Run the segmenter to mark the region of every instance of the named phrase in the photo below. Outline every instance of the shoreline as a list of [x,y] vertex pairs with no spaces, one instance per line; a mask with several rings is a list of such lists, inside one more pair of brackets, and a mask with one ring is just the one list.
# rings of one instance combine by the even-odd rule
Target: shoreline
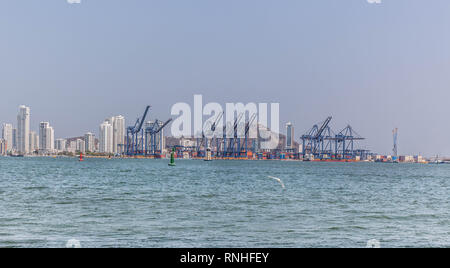
[[[312,160],[290,159],[259,159],[237,158],[212,158],[212,161],[259,161],[294,162],[304,162],[327,163],[369,163],[392,164],[424,164],[437,165],[450,164],[446,162],[442,163],[435,163],[431,161],[417,162],[390,162],[359,160],[329,160],[331,159],[323,160]],[[165,157],[143,156],[133,156],[135,157],[127,156],[118,157],[102,156],[86,156],[82,156],[84,160],[89,159],[115,159],[113,160],[122,159],[136,159],[159,160],[168,160],[169,158]],[[27,155],[22,157],[8,156],[0,156],[0,158],[63,158],[68,158],[79,159],[79,156],[51,156]],[[175,160],[189,160],[206,161],[205,158],[175,158]]]

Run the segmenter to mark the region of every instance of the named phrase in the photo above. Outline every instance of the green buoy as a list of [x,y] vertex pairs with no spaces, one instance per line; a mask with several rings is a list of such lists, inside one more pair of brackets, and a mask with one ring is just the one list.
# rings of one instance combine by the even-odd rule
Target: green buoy
[[176,166],[174,156],[175,152],[175,148],[173,148],[171,154],[170,163],[167,165],[172,166]]

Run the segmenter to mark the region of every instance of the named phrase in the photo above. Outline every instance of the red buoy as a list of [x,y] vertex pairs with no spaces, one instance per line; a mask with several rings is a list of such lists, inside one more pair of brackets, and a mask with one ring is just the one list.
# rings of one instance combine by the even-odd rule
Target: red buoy
[[79,160],[80,162],[85,160],[83,160],[83,155],[84,154],[80,153],[80,158]]

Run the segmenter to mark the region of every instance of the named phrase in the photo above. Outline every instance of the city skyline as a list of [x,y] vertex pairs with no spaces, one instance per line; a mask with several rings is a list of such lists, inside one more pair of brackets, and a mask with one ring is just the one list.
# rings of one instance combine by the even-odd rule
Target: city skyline
[[[126,153],[126,132],[125,117],[121,115],[107,117],[100,125],[97,136],[91,132],[86,132],[85,134],[73,135],[63,138],[56,138],[54,129],[49,122],[40,122],[38,127],[39,135],[33,130],[29,122],[31,118],[31,108],[20,104],[17,119],[17,126],[24,120],[28,122],[28,125],[24,124],[28,134],[26,140],[28,151],[21,151],[19,145],[19,136],[13,132],[18,132],[12,123],[1,123],[2,127],[1,146],[7,146],[6,153],[14,152],[28,154],[38,151],[40,155],[52,154],[60,152],[79,152],[83,153],[88,152],[95,152],[119,155]],[[285,135],[286,138],[282,146],[287,152],[302,151],[301,138],[297,140],[295,137],[294,127],[291,122],[286,122],[285,134],[281,130],[279,134]],[[172,137],[172,135],[165,135],[163,129],[157,136],[158,150],[162,151],[166,148],[165,137]],[[396,155],[397,145],[394,145],[394,151],[385,153],[371,150],[367,148],[361,148],[370,151],[374,154],[389,156]],[[144,123],[144,128],[150,127],[155,121],[147,119]],[[260,125],[260,131],[269,130],[266,126]],[[409,155],[410,156],[423,156],[421,153]],[[162,126],[164,122],[158,121],[158,125]],[[298,148],[294,147],[294,143],[299,144]],[[427,155],[427,157],[432,157],[436,155]],[[398,133],[398,128],[394,130]],[[185,138],[195,138],[193,136]],[[22,118],[26,115],[26,119]],[[18,138],[14,138],[15,134]],[[6,144],[13,144],[12,146]],[[13,140],[8,142],[9,139]]]
[[[30,125],[35,128],[43,118],[54,126],[58,137],[65,137],[97,130],[99,121],[112,114],[120,114],[133,121],[145,105],[152,104],[151,118],[163,118],[170,114],[170,106],[179,101],[190,101],[194,94],[204,94],[206,101],[227,102],[280,102],[281,125],[291,121],[296,129],[295,141],[312,125],[331,115],[335,118],[333,128],[341,128],[350,122],[367,140],[366,147],[379,153],[390,153],[392,149],[392,129],[399,128],[398,151],[407,154],[450,155],[450,142],[446,137],[449,127],[445,125],[446,100],[450,97],[446,86],[450,83],[447,73],[450,69],[448,48],[450,41],[446,27],[450,22],[446,12],[450,6],[449,1],[385,1],[381,4],[370,4],[365,1],[287,1],[282,5],[266,1],[231,1],[216,3],[201,0],[194,3],[181,3],[174,5],[158,1],[131,2],[109,1],[107,5],[99,1],[86,1],[78,5],[69,5],[64,1],[5,2],[0,12],[0,32],[8,41],[0,45],[0,55],[4,61],[0,69],[4,75],[0,84],[6,102],[1,105],[0,122],[14,123],[17,104],[25,103],[35,110]],[[123,11],[130,15],[124,20]]]
[[[32,117],[31,108],[25,105],[20,105],[16,124],[10,123],[1,123],[1,154],[17,153],[26,155],[37,153],[40,155],[47,155],[59,152],[97,152],[96,135],[90,131],[83,134],[72,135],[68,137],[55,138],[55,128],[46,121],[40,121],[35,132],[30,122]],[[125,142],[125,118],[120,115],[106,118],[100,126],[107,124],[110,126],[111,138],[108,142],[109,150],[101,149],[100,152],[107,153],[122,154]],[[102,131],[101,129],[97,135],[101,137]],[[75,138],[76,140],[68,141]]]

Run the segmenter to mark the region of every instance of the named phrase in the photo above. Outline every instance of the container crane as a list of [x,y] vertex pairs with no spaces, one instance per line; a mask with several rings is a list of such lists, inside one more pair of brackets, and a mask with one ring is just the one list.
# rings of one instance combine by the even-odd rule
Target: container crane
[[[208,149],[209,145],[208,137],[205,135],[205,131],[202,131],[202,136],[201,141],[199,137],[197,140],[197,155],[200,157],[206,156],[206,150]],[[209,130],[207,130],[209,135],[207,136],[211,136],[211,147],[213,144],[214,136],[215,130],[216,132],[217,125],[222,118],[223,116],[223,112],[221,112],[216,118],[211,125],[211,126]],[[216,139],[216,145],[218,149],[219,147],[219,141],[217,137]],[[204,144],[204,149],[202,152],[201,148]]]
[[360,140],[364,140],[349,124],[347,127],[342,130],[336,135],[335,139],[336,145],[335,143],[335,148],[336,158],[345,158],[343,159],[351,158],[355,157],[354,141]]
[[[217,117],[213,124],[211,126],[211,146],[213,146],[214,136],[217,126],[217,125],[222,118],[224,113],[222,111]],[[219,147],[220,146],[219,142],[219,138],[216,137],[216,156],[218,155]],[[208,147],[208,145],[205,146]]]
[[[144,133],[143,128],[142,128],[145,121],[145,119],[151,106],[146,106],[145,112],[144,113],[141,119],[138,118],[134,126],[129,126],[127,129],[127,155],[131,156],[134,155],[144,154]],[[139,138],[139,134],[141,134],[140,136]]]
[[[241,157],[243,153],[246,158],[248,151],[249,132],[251,126],[256,119],[257,118],[257,114],[256,113],[251,115],[250,119],[246,122],[244,132],[244,146],[239,146],[239,148],[238,150]],[[242,148],[243,147],[245,148]]]
[[[327,145],[324,144],[325,139],[326,140],[330,141],[332,133],[331,128],[330,130],[329,123],[331,122],[332,118],[330,115],[321,125],[319,129],[318,125],[314,125],[312,129],[306,134],[301,137],[303,144],[303,157],[305,157],[307,153],[320,157],[323,153],[325,147],[331,147],[331,143],[329,141]],[[325,132],[326,136],[323,135]]]
[[[163,148],[162,147],[162,134],[159,140],[157,138],[157,134],[158,134],[173,120],[171,119],[170,119],[163,123],[163,122],[156,119],[150,126],[145,129],[145,145],[146,143],[145,150],[145,155],[149,154],[155,156],[159,153],[162,153]],[[159,144],[159,148],[158,150],[158,146]]]
[[244,115],[244,113],[240,113],[235,119],[233,126],[233,136],[234,137],[230,138],[230,141],[228,145],[227,156],[237,156],[239,152],[238,150],[240,145],[239,143],[238,134],[238,127],[239,123]]

